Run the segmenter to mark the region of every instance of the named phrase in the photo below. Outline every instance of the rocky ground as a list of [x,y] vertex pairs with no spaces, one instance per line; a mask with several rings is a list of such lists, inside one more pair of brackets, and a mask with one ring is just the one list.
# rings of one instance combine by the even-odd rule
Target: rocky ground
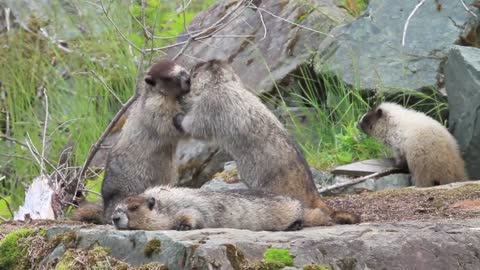
[[[357,225],[308,228],[294,232],[255,232],[231,229],[208,229],[185,232],[169,231],[118,231],[110,226],[96,226],[67,221],[46,221],[32,220],[25,222],[5,222],[0,225],[0,239],[7,239],[20,231],[27,229],[27,236],[17,235],[13,246],[23,248],[27,256],[20,262],[15,262],[17,269],[64,269],[88,269],[88,265],[110,269],[282,269],[283,262],[266,261],[266,255],[272,248],[284,250],[290,259],[291,269],[407,269],[453,269],[475,269],[480,263],[480,221],[477,217],[480,209],[480,184],[476,183],[458,184],[426,189],[408,188],[397,190],[346,195],[326,198],[327,204],[338,209],[348,209],[361,214],[364,223]],[[0,256],[13,252],[0,243]],[[0,258],[0,270],[5,261]],[[29,268],[17,267],[29,264]]]

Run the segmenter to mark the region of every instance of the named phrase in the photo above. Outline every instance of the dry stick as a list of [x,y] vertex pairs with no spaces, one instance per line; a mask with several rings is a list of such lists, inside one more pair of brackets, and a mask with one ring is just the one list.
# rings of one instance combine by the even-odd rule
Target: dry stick
[[40,166],[41,174],[46,174],[45,167],[45,154],[46,140],[46,136],[48,124],[49,110],[48,97],[45,86],[43,89],[43,94],[45,98],[45,117],[43,131],[42,138],[42,142],[41,161]]
[[412,11],[407,18],[407,19],[404,26],[402,38],[402,46],[405,46],[405,41],[407,29],[410,21],[413,16],[418,9],[424,4],[426,0],[421,0],[415,7]]
[[350,181],[336,184],[326,187],[320,189],[319,192],[320,194],[333,190],[352,185],[366,181],[368,179],[385,175],[399,169],[395,168],[393,169],[389,169],[381,172],[377,172],[366,176],[354,179]]
[[459,0],[462,4],[463,6],[466,10],[467,11],[472,15],[475,17],[479,17],[470,9],[469,9],[463,0]]
[[25,144],[14,138],[1,134],[0,133],[0,138],[3,139],[7,140],[24,147],[27,148],[29,147]]

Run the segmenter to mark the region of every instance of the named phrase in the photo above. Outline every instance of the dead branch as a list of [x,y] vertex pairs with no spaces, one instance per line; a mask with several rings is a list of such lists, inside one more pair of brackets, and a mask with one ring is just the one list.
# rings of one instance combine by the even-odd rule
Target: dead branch
[[45,161],[44,163],[45,158],[46,138],[46,136],[48,125],[49,110],[48,97],[45,86],[42,90],[43,90],[43,94],[45,98],[45,115],[43,131],[42,136],[42,142],[41,161],[40,165],[41,173],[41,174],[45,174],[46,173],[45,166]]
[[10,141],[23,147],[27,148],[29,147],[25,144],[14,138],[1,134],[0,133],[0,138],[3,139]]
[[407,18],[407,19],[404,26],[402,38],[402,46],[405,46],[406,33],[408,28],[409,23],[411,19],[418,9],[424,4],[426,0],[421,0],[415,7],[412,11]]
[[468,8],[469,7],[465,4],[464,0],[459,0],[465,9],[467,11],[472,15],[475,17],[478,17],[472,10]]
[[394,169],[389,169],[381,172],[377,172],[369,175],[357,178],[350,181],[345,182],[336,184],[319,189],[319,193],[321,194],[326,192],[329,191],[349,186],[366,181],[367,180],[373,178],[375,178],[390,174],[390,173],[395,171],[399,169],[396,168],[392,168]]

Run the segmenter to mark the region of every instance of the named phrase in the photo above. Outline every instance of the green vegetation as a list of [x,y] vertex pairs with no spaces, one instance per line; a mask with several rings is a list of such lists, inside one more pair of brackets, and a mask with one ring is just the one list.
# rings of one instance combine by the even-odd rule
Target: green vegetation
[[291,252],[287,249],[268,248],[264,254],[264,262],[269,263],[274,263],[283,265],[282,267],[288,266],[292,266],[293,264],[293,258],[290,253]]
[[[93,19],[70,18],[72,30],[82,23],[95,26],[102,31],[96,34],[86,33],[77,39],[68,41],[69,54],[39,34],[39,26],[49,24],[33,16],[29,24],[31,33],[18,28],[0,36],[0,45],[2,49],[0,76],[1,81],[0,94],[0,135],[6,135],[18,141],[4,140],[0,142],[0,196],[8,200],[14,211],[23,201],[24,187],[41,172],[39,164],[25,145],[28,140],[41,153],[43,126],[47,122],[45,156],[51,164],[47,163],[46,168],[48,173],[52,173],[61,153],[70,142],[73,147],[73,153],[69,164],[76,166],[83,164],[91,146],[98,138],[113,116],[121,106],[134,92],[138,61],[140,53],[125,41],[106,17],[101,14]],[[143,30],[138,21],[142,20],[140,1],[132,1],[132,6],[126,6],[125,1],[103,1],[110,17],[126,37],[135,45],[141,49],[146,42],[148,48],[161,46],[175,42],[175,36],[180,34],[196,13],[215,2],[215,0],[194,1],[184,12],[177,12],[176,2],[147,0],[145,11],[145,21],[152,34],[161,38],[147,41]],[[6,218],[11,218],[4,201],[0,200],[0,215]],[[146,66],[162,54],[147,54]],[[48,96],[48,121],[45,120],[45,105]],[[94,185],[98,191],[100,181],[91,181],[90,185]],[[80,8],[90,5],[87,0]]]
[[316,264],[308,264],[310,265],[305,265],[303,268],[303,270],[333,270],[333,268],[329,266],[322,265]]
[[22,240],[28,237],[35,232],[31,229],[22,228],[16,231],[10,233],[6,235],[4,239],[0,241],[0,269],[28,269],[28,261],[26,258],[27,247],[24,245]]
[[363,10],[368,6],[368,0],[342,0],[342,5],[347,9],[349,13],[356,17],[360,15]]
[[158,253],[161,252],[161,241],[157,239],[153,239],[148,242],[147,243],[144,248],[144,255],[150,258],[154,253]]

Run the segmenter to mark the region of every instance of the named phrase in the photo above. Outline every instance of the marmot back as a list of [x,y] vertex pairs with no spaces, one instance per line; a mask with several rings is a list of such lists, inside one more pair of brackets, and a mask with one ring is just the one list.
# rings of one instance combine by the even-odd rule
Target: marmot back
[[163,187],[160,186],[148,189],[140,195],[127,198],[117,206],[112,216],[113,222],[118,229],[126,229],[167,230],[171,229],[182,230],[209,228],[228,228],[247,229],[255,231],[273,231],[296,230],[301,229],[303,225],[310,226],[320,225],[325,222],[323,213],[319,209],[305,212],[300,201],[288,197],[265,193],[260,191],[244,190],[221,192],[196,189]]
[[359,128],[366,133],[380,140],[391,148],[395,156],[396,165],[400,167],[407,167],[411,173],[417,187],[424,187],[438,185],[467,180],[467,176],[464,163],[457,143],[455,139],[444,126],[437,121],[423,113],[410,109],[405,108],[397,104],[385,102],[376,107],[365,114],[358,123]]
[[105,220],[110,220],[111,214],[118,203],[127,196],[139,194],[149,187],[164,184],[168,184],[176,179],[176,168],[174,162],[174,155],[177,144],[182,135],[172,124],[172,118],[182,111],[177,98],[190,91],[190,81],[188,72],[180,66],[169,60],[161,60],[152,65],[147,73],[138,99],[131,107],[128,118],[122,129],[119,139],[109,154],[105,170],[105,175],[102,187],[102,197],[104,202]]

